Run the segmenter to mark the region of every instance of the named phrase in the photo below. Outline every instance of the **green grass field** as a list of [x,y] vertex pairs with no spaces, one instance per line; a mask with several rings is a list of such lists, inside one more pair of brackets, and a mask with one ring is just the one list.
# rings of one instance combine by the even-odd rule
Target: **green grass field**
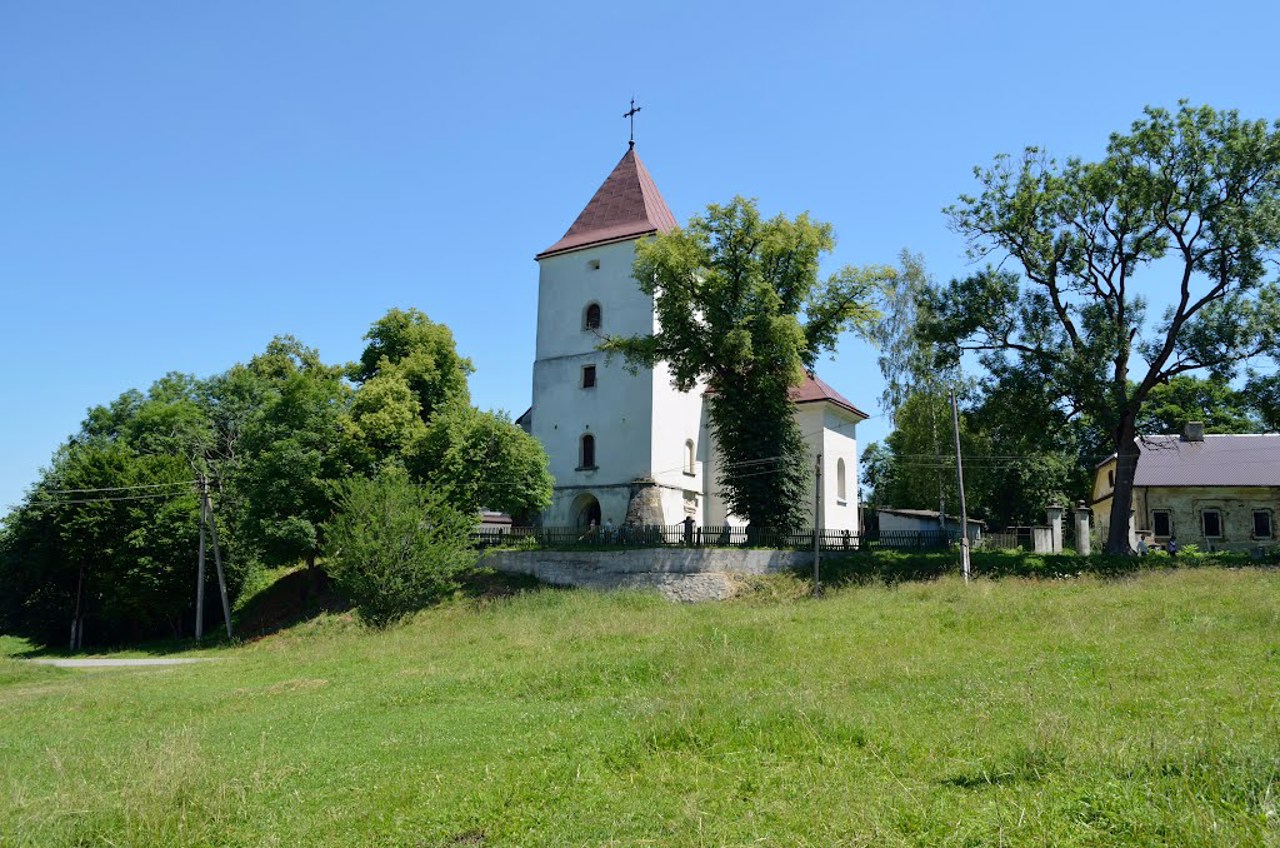
[[0,846],[242,846],[915,845],[1280,845],[1280,571],[1206,569],[1155,573],[1120,580],[956,581],[845,588],[818,602],[794,596],[784,580],[734,602],[680,607],[649,596],[547,590],[503,600],[459,602],[421,614],[410,625],[378,633],[331,614],[243,646],[207,652],[218,662],[161,669],[59,670],[0,658]]

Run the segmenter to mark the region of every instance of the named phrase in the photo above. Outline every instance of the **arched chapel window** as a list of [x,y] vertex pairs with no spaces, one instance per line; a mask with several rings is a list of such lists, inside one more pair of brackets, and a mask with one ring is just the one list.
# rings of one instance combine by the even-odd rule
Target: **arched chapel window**
[[694,475],[696,472],[695,442],[691,440],[686,440],[685,447],[685,465],[684,472],[688,475]]
[[589,330],[599,330],[602,323],[602,314],[600,305],[597,303],[591,303],[586,308],[584,315],[584,329]]
[[843,458],[838,458],[836,470],[837,498],[840,501],[847,501],[846,486],[846,466]]
[[581,437],[580,444],[580,468],[594,468],[596,465],[595,452],[595,440],[593,435],[589,434],[585,434]]

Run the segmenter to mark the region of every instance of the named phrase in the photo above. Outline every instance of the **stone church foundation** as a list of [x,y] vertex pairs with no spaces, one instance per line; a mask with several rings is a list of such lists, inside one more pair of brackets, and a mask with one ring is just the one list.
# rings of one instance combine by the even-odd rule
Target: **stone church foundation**
[[603,590],[632,589],[656,590],[670,601],[691,602],[726,599],[734,595],[741,580],[748,576],[782,572],[812,565],[812,552],[755,549],[683,548],[661,549],[644,548],[617,551],[495,551],[485,557],[481,564],[500,572],[529,575],[549,584]]

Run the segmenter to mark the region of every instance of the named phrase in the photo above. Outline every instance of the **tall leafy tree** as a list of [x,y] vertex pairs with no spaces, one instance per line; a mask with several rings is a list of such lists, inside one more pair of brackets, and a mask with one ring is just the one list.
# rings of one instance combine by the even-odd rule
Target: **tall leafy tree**
[[268,565],[285,565],[305,559],[314,568],[322,543],[322,527],[333,512],[337,494],[335,484],[350,475],[350,451],[345,422],[353,390],[344,382],[341,368],[322,364],[316,352],[290,339],[276,339],[263,355],[250,361],[249,370],[265,382],[262,407],[248,420],[241,438],[242,456],[230,483],[243,499],[242,532],[259,558]]
[[371,327],[365,338],[368,342],[359,361],[351,366],[350,375],[356,382],[365,383],[391,371],[401,376],[418,401],[420,418],[427,423],[436,411],[453,402],[469,403],[468,376],[475,371],[470,360],[458,354],[453,335],[447,326],[433,322],[421,311],[414,309],[391,309]]
[[454,506],[472,515],[485,508],[506,512],[520,520],[527,520],[550,503],[553,483],[545,451],[539,442],[516,425],[505,414],[485,412],[456,402],[436,415],[410,463],[411,470],[434,491],[442,492]]
[[706,383],[710,426],[725,459],[718,483],[731,511],[747,518],[753,528],[789,529],[803,525],[810,461],[788,394],[822,353],[833,349],[841,332],[864,325],[875,313],[870,303],[874,287],[893,275],[891,268],[844,268],[820,280],[819,262],[836,244],[832,227],[807,216],[762,218],[755,202],[738,197],[726,205],[713,205],[686,226],[639,243],[633,273],[641,289],[654,298],[659,328],[653,335],[608,339],[602,348],[624,355],[629,362],[649,366],[668,362],[674,387],[686,392]]
[[[1000,156],[992,168],[976,170],[981,190],[947,210],[953,227],[968,238],[973,256],[1008,258],[1021,274],[990,268],[946,286],[933,301],[932,337],[978,353],[990,367],[1016,367],[1047,383],[1068,413],[1087,415],[1107,432],[1118,461],[1107,551],[1127,553],[1129,509],[1138,451],[1138,420],[1154,387],[1181,374],[1202,369],[1225,378],[1242,362],[1271,347],[1280,319],[1280,290],[1265,274],[1280,245],[1280,124],[1241,120],[1236,112],[1184,105],[1175,113],[1150,107],[1128,134],[1113,134],[1101,161],[1070,160],[1061,166],[1032,147],[1019,160]],[[1147,302],[1134,283],[1143,276],[1164,283],[1162,291],[1172,302],[1159,318],[1148,320]]]
[[1242,393],[1249,399],[1250,407],[1257,415],[1261,428],[1267,432],[1280,432],[1280,372],[1264,375],[1252,373]]
[[1138,430],[1140,434],[1172,434],[1180,432],[1188,421],[1203,422],[1207,433],[1251,433],[1259,431],[1260,423],[1252,409],[1249,397],[1243,392],[1232,389],[1228,382],[1211,377],[1205,378],[1184,374],[1173,377],[1168,383],[1158,384],[1150,392],[1139,417]]

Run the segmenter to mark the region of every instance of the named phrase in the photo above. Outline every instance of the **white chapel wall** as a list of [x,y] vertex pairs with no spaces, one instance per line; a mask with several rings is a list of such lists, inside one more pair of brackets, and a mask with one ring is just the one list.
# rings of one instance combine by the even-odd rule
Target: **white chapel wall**
[[[625,516],[632,480],[650,473],[653,406],[652,376],[644,372],[629,374],[618,356],[609,361],[596,347],[603,335],[630,335],[650,332],[653,313],[652,298],[640,291],[631,275],[635,242],[629,241],[552,256],[540,261],[537,345],[533,385],[533,434],[546,447],[556,488],[552,505],[542,517],[547,525],[573,525],[575,517],[572,506],[578,496],[588,491],[601,502],[602,519],[620,524]],[[595,470],[579,469],[581,435],[591,433],[595,439]],[[584,327],[584,311],[593,301],[602,307],[599,334]],[[582,387],[582,372],[585,365],[596,366],[596,387]]]

